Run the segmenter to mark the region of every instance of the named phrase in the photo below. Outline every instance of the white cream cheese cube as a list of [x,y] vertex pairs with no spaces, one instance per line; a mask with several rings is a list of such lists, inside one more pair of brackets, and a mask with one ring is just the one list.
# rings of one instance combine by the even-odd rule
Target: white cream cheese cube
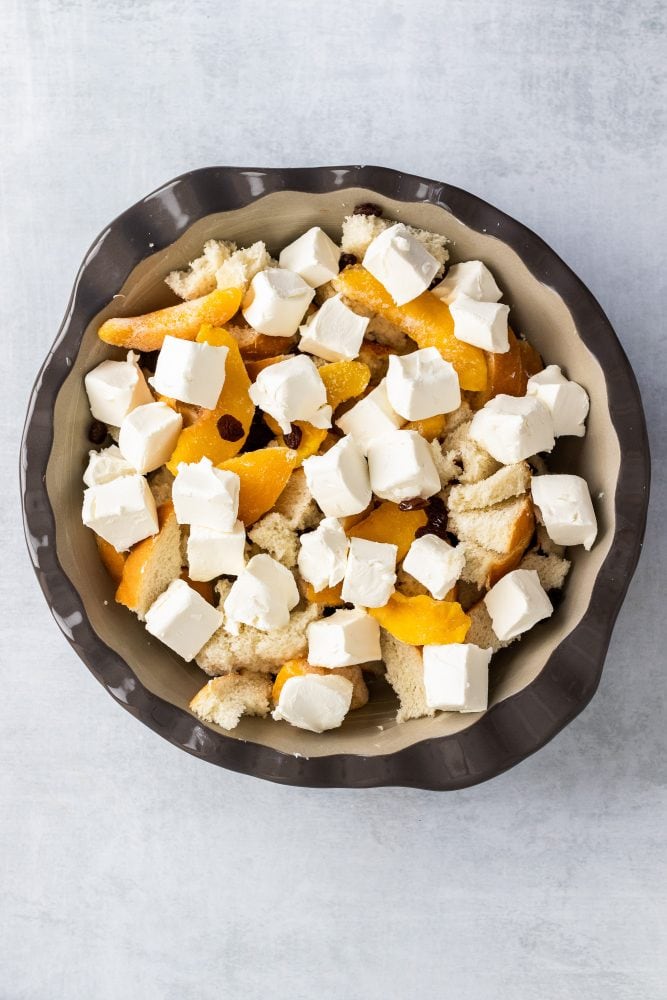
[[338,294],[327,299],[306,325],[300,327],[301,338],[298,346],[300,351],[314,355],[327,361],[350,360],[358,357],[368,323],[370,318],[360,316],[342,302],[341,294]]
[[342,517],[360,513],[368,506],[371,500],[371,489],[367,462],[352,437],[344,437],[323,455],[310,457],[302,463],[309,491],[326,517]]
[[363,259],[363,266],[382,284],[392,297],[398,306],[411,301],[427,289],[439,269],[439,262],[429,253],[421,242],[415,238],[403,224],[396,223],[383,231],[373,239],[367,249]]
[[499,301],[502,295],[491,272],[481,261],[475,260],[451,265],[444,279],[432,289],[433,294],[446,303],[451,304],[460,294],[479,301],[495,303]]
[[338,276],[340,249],[320,227],[313,227],[282,250],[279,259],[280,266],[298,274],[310,287],[316,288]]
[[118,478],[103,484],[90,487],[84,491],[82,515],[83,523],[120,552],[128,549],[133,545],[158,531],[158,520],[155,501],[146,480],[140,474]]
[[234,582],[224,603],[225,629],[232,634],[238,634],[239,625],[243,624],[268,632],[284,628],[289,624],[290,612],[299,601],[299,593],[292,573],[284,566],[268,555],[263,553],[252,557]]
[[555,443],[552,418],[549,410],[535,397],[517,397],[501,394],[488,401],[474,416],[469,431],[470,438],[491,454],[494,459],[503,464],[514,464],[540,452],[551,452]]
[[227,533],[196,524],[191,524],[187,544],[188,574],[191,580],[204,582],[212,580],[222,575],[238,576],[246,568],[245,551],[246,535],[243,523],[238,519],[233,529]]
[[460,295],[448,306],[454,322],[454,335],[458,340],[494,353],[506,353],[509,349],[509,340],[508,323],[509,307],[499,303],[481,302],[464,295]]
[[363,454],[367,455],[369,445],[374,439],[399,428],[405,423],[404,418],[394,411],[389,401],[387,391],[387,380],[383,379],[375,389],[353,406],[336,421],[337,426],[346,434],[353,438]]
[[585,389],[577,383],[566,379],[557,365],[551,365],[529,379],[527,385],[527,395],[536,396],[549,410],[552,416],[555,436],[585,436],[585,423],[589,410],[589,398]]
[[178,524],[198,525],[222,532],[230,532],[235,529],[238,515],[240,480],[236,473],[215,468],[210,460],[204,457],[198,463],[179,463],[176,477],[172,489],[172,499]]
[[424,685],[427,705],[430,709],[468,713],[485,711],[488,706],[488,684],[489,666],[492,650],[465,643],[453,643],[444,645],[428,645],[423,647]]
[[90,450],[88,465],[83,476],[84,483],[90,487],[104,484],[122,476],[136,475],[136,471],[123,457],[117,445],[112,445],[98,452]]
[[188,341],[167,335],[164,339],[158,358],[155,374],[149,379],[149,383],[161,395],[208,409],[214,409],[225,381],[225,369],[228,352],[228,347]]
[[169,460],[175,448],[182,426],[182,416],[163,402],[154,402],[134,408],[123,420],[120,426],[118,445],[125,460],[136,469],[138,473],[145,474],[158,468]]
[[318,733],[340,727],[351,705],[353,690],[353,683],[344,676],[307,674],[289,678],[282,687],[278,704],[271,716],[277,721],[285,721],[296,727],[313,732]]
[[556,544],[566,546],[582,544],[586,550],[590,550],[597,536],[597,521],[588,486],[585,480],[579,476],[567,474],[552,474],[532,477],[531,490],[534,503],[538,507],[548,535]]
[[342,589],[342,600],[363,607],[377,608],[386,605],[395,588],[396,576],[396,565],[398,549],[395,544],[376,542],[354,537],[350,539],[350,549]]
[[147,612],[145,620],[147,631],[158,639],[188,662],[192,660],[222,624],[223,618],[222,614],[208,603],[201,595],[182,580],[178,579],[171,582],[168,588],[160,595]]
[[126,361],[105,360],[86,375],[84,381],[91,412],[94,418],[113,426],[119,426],[127,415],[138,406],[153,402],[153,397],[138,364],[139,355],[129,351]]
[[435,600],[443,600],[461,576],[465,565],[465,548],[464,543],[454,547],[434,534],[427,534],[414,540],[403,562],[403,569],[429,590]]
[[261,271],[253,277],[242,305],[242,311],[245,319],[254,330],[269,336],[290,337],[295,334],[315,293],[313,289],[297,274],[284,268],[270,268]]
[[302,578],[311,584],[316,592],[336,585],[344,578],[349,547],[349,541],[339,521],[332,517],[325,517],[315,530],[301,535],[298,557],[298,567]]
[[336,668],[381,660],[379,623],[362,609],[354,610],[339,610],[329,617],[311,623],[307,628],[308,646],[308,662],[316,666]]
[[527,631],[540,621],[551,616],[553,609],[551,602],[541,585],[536,570],[518,570],[508,573],[495,584],[483,598],[492,621],[493,631],[501,641],[510,640]]
[[248,391],[251,401],[276,420],[285,434],[290,432],[292,422],[299,420],[306,421],[319,428],[327,428],[331,426],[332,409],[327,403],[326,388],[311,358],[302,355],[293,357],[265,368],[258,375],[256,380]]
[[389,500],[396,503],[416,497],[427,498],[439,492],[441,488],[440,479],[428,444],[418,432],[410,430],[397,430],[375,439],[370,443],[368,451],[368,464],[372,492],[382,499]]
[[407,420],[422,420],[436,415],[454,412],[461,404],[461,394],[458,376],[452,364],[444,360],[437,348],[429,347],[401,356],[393,354],[389,356],[386,384],[386,393],[390,405],[396,413]]

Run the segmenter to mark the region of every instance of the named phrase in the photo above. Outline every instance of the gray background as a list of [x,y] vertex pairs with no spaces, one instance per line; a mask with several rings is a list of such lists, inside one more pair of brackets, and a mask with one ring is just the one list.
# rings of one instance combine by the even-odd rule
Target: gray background
[[[497,2],[213,2],[141,0],[3,0],[0,38],[1,196],[0,255],[4,390],[0,393],[3,551],[0,596],[3,688],[0,703],[0,999],[164,998],[458,997],[467,1000],[665,997],[665,532],[665,198],[665,7],[659,2],[501,0]],[[447,796],[408,790],[312,791],[278,787],[220,771],[179,752],[136,723],[105,695],[59,635],[31,573],[19,524],[16,473],[18,439],[30,385],[62,317],[76,269],[91,239],[122,209],[175,174],[206,164],[289,165],[372,161],[448,181],[480,194],[534,228],[570,263],[601,301],[624,343],[642,387],[654,448],[654,499],[645,553],[618,622],[599,693],[585,713],[541,753],[490,784]]]

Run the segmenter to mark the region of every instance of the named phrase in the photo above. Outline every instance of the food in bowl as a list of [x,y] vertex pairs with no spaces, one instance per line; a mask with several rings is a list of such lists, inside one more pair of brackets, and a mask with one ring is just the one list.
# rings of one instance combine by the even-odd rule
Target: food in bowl
[[545,459],[561,436],[583,436],[589,396],[511,329],[509,310],[492,275],[481,261],[450,263],[446,238],[384,219],[377,207],[365,204],[344,220],[340,247],[319,227],[311,228],[272,259],[262,242],[243,249],[212,239],[189,268],[166,275],[167,286],[183,301],[144,316],[109,319],[99,329],[101,340],[128,351],[126,359],[105,361],[85,377],[96,444],[84,476],[83,521],[95,532],[101,558],[117,584],[116,599],[143,620],[149,633],[213,677],[192,700],[190,709],[205,720],[232,730],[243,714],[267,716],[319,733],[334,728],[369,699],[364,673],[382,671],[399,698],[398,722],[443,711],[480,712],[487,707],[489,664],[494,654],[554,612],[548,592],[561,589],[569,568],[565,545],[593,545],[597,528],[588,487],[578,475],[549,475]]

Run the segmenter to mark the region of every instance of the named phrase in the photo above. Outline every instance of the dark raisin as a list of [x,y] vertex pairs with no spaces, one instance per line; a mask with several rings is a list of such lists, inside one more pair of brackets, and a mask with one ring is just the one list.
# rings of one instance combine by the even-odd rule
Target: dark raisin
[[426,535],[434,533],[428,524],[417,529],[415,533],[415,538],[417,539],[425,536]]
[[150,371],[155,372],[157,364],[158,358],[160,352],[156,350],[151,352],[143,352],[140,357],[140,365]]
[[354,254],[348,253],[342,253],[339,258],[339,269],[342,270],[347,267],[354,265],[358,262],[358,258]]
[[93,420],[89,427],[88,434],[88,438],[90,442],[97,445],[101,445],[105,440],[107,436],[107,426],[102,422],[98,420]]
[[251,452],[265,448],[276,437],[265,422],[261,410],[256,410],[251,423],[250,429],[241,453]]
[[322,611],[322,617],[325,618],[329,617],[335,614],[337,608],[332,606],[325,606]]
[[378,205],[374,203],[361,203],[354,207],[353,214],[358,215],[381,217],[383,213],[383,209]]
[[441,281],[442,280],[442,276],[440,275],[436,275],[431,282],[427,290],[431,290],[437,286]]
[[291,426],[291,430],[288,434],[284,435],[284,442],[286,447],[294,450],[298,449],[302,439],[302,429],[292,422]]
[[443,498],[437,495],[433,495],[428,501],[429,511],[429,517],[435,516],[437,514],[445,514],[445,504]]
[[244,435],[244,428],[240,421],[231,414],[224,414],[217,422],[217,428],[221,438],[226,441],[233,442],[240,440]]
[[423,509],[429,506],[429,500],[418,496],[413,497],[399,502],[398,506],[400,511],[410,511]]

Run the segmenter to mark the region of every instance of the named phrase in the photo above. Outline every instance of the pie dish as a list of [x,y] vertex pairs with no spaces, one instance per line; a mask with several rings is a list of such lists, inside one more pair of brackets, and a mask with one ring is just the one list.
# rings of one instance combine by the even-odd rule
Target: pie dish
[[[621,348],[598,305],[562,262],[532,233],[472,196],[440,184],[377,168],[352,167],[291,171],[250,171],[215,167],[177,179],[120,217],[95,244],[81,271],[66,322],[33,393],[24,442],[23,467],[26,529],[39,577],[56,618],[83,659],[119,701],[171,741],[213,762],[275,780],[314,785],[406,784],[432,788],[454,788],[497,774],[540,746],[582,709],[595,690],[615,616],[639,553],[648,493],[648,449],[637,387]],[[261,237],[279,247],[313,224],[335,226],[357,203],[371,200],[381,204],[389,217],[448,236],[458,259],[483,259],[499,279],[513,312],[539,351],[585,385],[593,403],[586,442],[576,453],[560,448],[561,470],[585,476],[597,501],[600,535],[594,550],[583,559],[574,553],[574,567],[558,615],[535,637],[501,655],[495,670],[489,711],[475,718],[440,716],[395,727],[391,694],[382,690],[340,730],[322,737],[246,718],[231,736],[196,720],[186,707],[199,682],[195,674],[120,615],[81,524],[75,485],[85,449],[86,400],[81,391],[82,374],[104,356],[94,338],[101,321],[115,315],[131,315],[158,307],[165,273],[195,257],[206,239],[221,234],[245,243]]]

